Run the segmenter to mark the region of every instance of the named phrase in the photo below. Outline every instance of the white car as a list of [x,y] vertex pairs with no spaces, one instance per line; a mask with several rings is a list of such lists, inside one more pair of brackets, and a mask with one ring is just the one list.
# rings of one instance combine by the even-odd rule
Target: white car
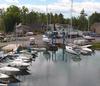
[[28,36],[32,36],[33,34],[33,32],[27,32],[26,35]]

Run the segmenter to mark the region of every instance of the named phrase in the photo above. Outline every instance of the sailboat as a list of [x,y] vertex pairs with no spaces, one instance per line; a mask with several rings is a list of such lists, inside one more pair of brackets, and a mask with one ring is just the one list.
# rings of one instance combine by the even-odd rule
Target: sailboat
[[[66,45],[66,47],[65,47],[67,52],[72,54],[79,55],[79,54],[74,47],[70,44],[71,45]],[[71,28],[69,29],[72,29],[72,12],[73,4],[73,0],[71,2]],[[70,36],[70,43],[71,41],[71,34]],[[71,30],[70,31],[71,33]]]

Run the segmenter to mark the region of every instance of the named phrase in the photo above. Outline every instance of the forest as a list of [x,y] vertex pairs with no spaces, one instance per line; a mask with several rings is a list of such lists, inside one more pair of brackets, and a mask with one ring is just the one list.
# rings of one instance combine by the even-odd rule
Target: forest
[[[4,9],[0,9],[0,31],[7,32],[5,33],[12,32],[13,32],[15,28],[15,25],[21,23],[24,25],[35,24],[46,24],[44,25],[51,24],[69,24],[70,26],[71,19],[69,18],[64,18],[64,16],[61,12],[60,14],[54,13],[56,14],[52,13],[44,13],[36,12],[32,10],[33,11],[29,11],[29,9],[28,8],[24,6],[21,8],[18,7],[14,5],[9,6],[6,10]],[[72,18],[72,23],[73,27],[74,27],[80,30],[88,30],[88,26],[90,28],[92,24],[99,22],[100,22],[100,13],[95,12],[91,15],[87,17],[86,13],[85,15],[85,11],[83,8],[82,11],[81,11],[79,16],[75,17],[74,14]]]

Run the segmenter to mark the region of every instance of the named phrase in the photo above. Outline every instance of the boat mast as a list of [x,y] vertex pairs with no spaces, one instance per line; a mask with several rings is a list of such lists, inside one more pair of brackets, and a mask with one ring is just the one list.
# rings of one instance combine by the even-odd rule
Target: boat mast
[[46,0],[45,1],[46,5],[46,9],[47,21],[47,25],[46,23],[47,27],[47,31],[48,29],[48,5]]
[[73,0],[71,0],[71,10],[70,8],[71,13],[70,16],[71,14],[70,18],[71,16],[70,21],[70,44],[71,42],[71,30],[73,27],[72,17],[73,5]]

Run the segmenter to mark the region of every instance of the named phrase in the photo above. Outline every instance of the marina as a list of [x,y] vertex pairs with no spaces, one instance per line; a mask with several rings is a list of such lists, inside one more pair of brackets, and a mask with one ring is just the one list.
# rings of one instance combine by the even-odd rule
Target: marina
[[[82,72],[83,76],[82,77],[85,76],[82,70],[81,69],[79,65],[82,64],[83,66],[83,70],[86,65],[86,64],[84,65],[84,57],[85,59],[88,58],[97,57],[99,51],[96,51],[91,48],[91,42],[89,42],[88,44],[80,45],[82,44],[77,45],[72,41],[76,39],[72,38],[67,38],[67,43],[66,40],[65,33],[63,33],[61,38],[57,38],[55,32],[51,34],[51,37],[49,37],[45,35],[36,35],[23,37],[27,40],[22,41],[24,39],[20,37],[21,40],[18,40],[19,36],[15,41],[6,42],[2,43],[5,44],[1,47],[1,51],[0,64],[1,64],[0,68],[0,72],[3,74],[6,74],[3,76],[7,76],[9,77],[4,77],[0,79],[0,80],[2,84],[6,84],[9,86],[34,86],[32,85],[39,86],[62,86],[60,85],[64,86],[68,85],[69,86],[81,86],[85,84],[81,81],[78,82],[77,79],[75,82],[74,80],[77,74],[76,71],[77,73],[77,70],[80,70],[78,73],[81,74]],[[77,68],[78,69],[74,71],[74,67],[76,64]],[[81,77],[81,76],[79,76],[79,80]],[[87,40],[88,41],[91,39]],[[88,59],[87,61],[89,61]],[[70,41],[72,42],[69,42]]]
[[10,83],[8,86],[40,86],[95,86],[99,86],[100,82],[99,81],[100,76],[99,71],[100,68],[99,63],[100,58],[99,57],[100,54],[99,51],[95,51],[95,54],[89,55],[90,56],[85,56],[81,55],[80,57],[74,56],[65,52],[63,49],[59,49],[57,52],[53,52],[49,51],[44,53],[45,52],[38,52],[38,54],[35,60],[36,61],[33,61],[30,67],[28,72],[31,74],[27,75],[23,75],[17,76],[17,80],[18,79],[22,82],[16,83]]
[[[70,38],[70,35],[67,39],[66,34],[68,37],[68,34],[63,31],[61,34],[61,37],[58,38],[58,33],[57,31],[53,31],[50,37],[46,34],[42,34],[23,37],[18,37],[16,36],[14,41],[9,41],[1,43],[0,64],[0,72],[2,76],[1,76],[0,82],[1,80],[1,84],[5,84],[8,86],[34,86],[32,85],[39,86],[68,86],[88,86],[92,84],[92,81],[91,83],[86,81],[86,83],[84,79],[86,79],[88,74],[85,69],[88,69],[84,67],[86,67],[86,64],[88,68],[88,63],[90,66],[92,71],[94,68],[92,67],[96,65],[95,64],[93,65],[87,61],[94,60],[95,57],[99,59],[98,55],[100,51],[97,51],[91,48],[92,47],[91,43],[95,40],[93,39],[86,39],[81,36],[81,37]],[[80,42],[77,44],[74,43],[75,39],[77,43],[77,40]],[[89,74],[95,73],[91,71],[89,70]],[[94,76],[90,75],[93,79],[94,77]],[[99,69],[95,69],[97,73],[97,71]],[[74,79],[77,77],[77,80]],[[96,84],[94,81],[93,84]],[[95,77],[95,78],[99,78],[97,77]],[[90,77],[89,80],[91,80]],[[90,58],[92,59],[87,59]],[[2,77],[3,76],[4,74],[4,77]]]
[[[97,1],[91,0],[82,0],[84,1],[78,0],[49,0],[51,1],[43,0],[32,0],[28,1],[24,0],[13,0],[7,1],[9,0],[3,0],[5,1],[0,1],[1,5],[0,6],[0,86],[100,86],[100,18],[100,14],[98,8],[100,8],[99,4],[100,4],[98,0]],[[92,9],[87,9],[90,8]]]

